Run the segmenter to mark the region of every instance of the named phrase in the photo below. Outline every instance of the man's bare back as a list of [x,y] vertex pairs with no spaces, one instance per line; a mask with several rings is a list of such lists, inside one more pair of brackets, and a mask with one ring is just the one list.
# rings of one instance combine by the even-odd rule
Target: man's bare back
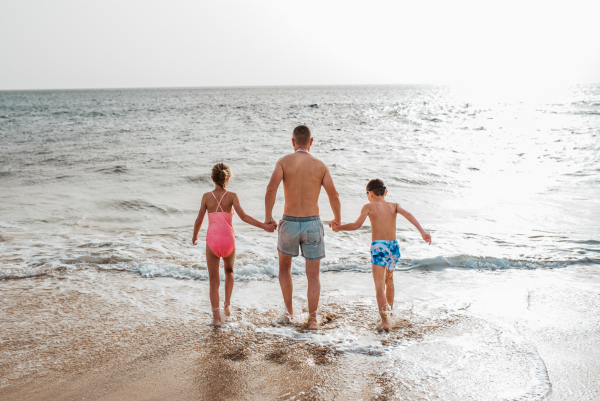
[[284,213],[286,215],[301,217],[319,215],[318,197],[326,175],[331,182],[327,167],[318,159],[306,152],[296,152],[280,159],[276,166],[282,170],[284,194],[285,198]]

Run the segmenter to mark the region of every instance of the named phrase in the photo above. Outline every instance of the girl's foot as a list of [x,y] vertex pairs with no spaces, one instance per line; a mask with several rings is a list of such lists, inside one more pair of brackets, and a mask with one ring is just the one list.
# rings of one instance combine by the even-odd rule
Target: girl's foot
[[224,305],[224,312],[225,316],[229,316],[231,315],[230,306],[228,305]]
[[213,317],[213,321],[212,325],[217,327],[222,325],[221,317],[219,308],[214,308],[212,309]]

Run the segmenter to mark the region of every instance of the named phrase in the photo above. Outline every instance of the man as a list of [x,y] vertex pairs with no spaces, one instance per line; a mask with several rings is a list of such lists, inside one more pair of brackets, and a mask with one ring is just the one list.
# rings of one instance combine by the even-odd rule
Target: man
[[279,267],[279,280],[288,314],[288,320],[293,318],[292,296],[293,286],[291,271],[292,257],[299,256],[299,247],[305,259],[308,284],[307,294],[309,311],[308,329],[317,329],[317,310],[320,294],[320,260],[325,257],[324,231],[319,215],[318,199],[322,185],[328,196],[335,218],[329,225],[341,223],[341,207],[339,197],[328,169],[325,164],[309,153],[313,140],[310,129],[302,124],[294,129],[292,140],[294,153],[285,156],[277,162],[265,195],[265,212],[266,222],[272,221],[272,212],[279,184],[283,180],[285,202],[284,207],[284,215],[279,224],[278,235]]

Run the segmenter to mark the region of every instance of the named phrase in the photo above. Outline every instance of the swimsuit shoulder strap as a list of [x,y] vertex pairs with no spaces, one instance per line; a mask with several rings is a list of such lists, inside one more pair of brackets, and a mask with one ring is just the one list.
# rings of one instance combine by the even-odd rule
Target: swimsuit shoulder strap
[[[221,202],[227,192],[226,189],[224,194],[222,195],[220,200],[217,200],[213,192],[213,195],[217,201],[217,207],[216,212],[218,212],[218,209],[221,208],[221,212],[225,212],[224,211],[221,205]],[[212,194],[212,191],[211,192]]]

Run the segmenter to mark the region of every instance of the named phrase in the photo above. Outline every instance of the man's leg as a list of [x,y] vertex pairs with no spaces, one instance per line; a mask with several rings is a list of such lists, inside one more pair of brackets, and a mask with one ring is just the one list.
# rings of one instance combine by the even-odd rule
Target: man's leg
[[291,273],[292,257],[283,254],[279,251],[279,281],[286,308],[291,318],[293,318],[293,308],[292,304],[293,286],[292,275]]
[[321,287],[320,284],[320,260],[306,260],[306,273],[308,284],[307,294],[309,313],[309,322],[308,329],[317,329],[317,323],[316,319]]

